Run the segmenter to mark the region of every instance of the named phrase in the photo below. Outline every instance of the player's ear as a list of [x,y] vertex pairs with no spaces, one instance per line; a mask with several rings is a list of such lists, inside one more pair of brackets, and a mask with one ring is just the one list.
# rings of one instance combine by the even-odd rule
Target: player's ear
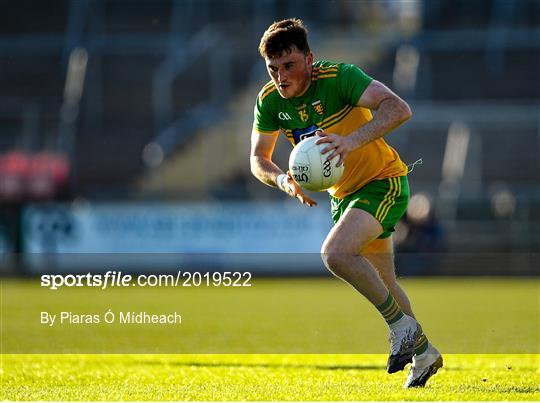
[[310,65],[313,64],[314,58],[313,52],[309,51],[306,57],[306,64]]

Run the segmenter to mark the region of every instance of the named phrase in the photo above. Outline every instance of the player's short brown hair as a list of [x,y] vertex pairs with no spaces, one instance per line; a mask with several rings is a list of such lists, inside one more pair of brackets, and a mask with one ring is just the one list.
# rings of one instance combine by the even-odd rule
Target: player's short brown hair
[[259,51],[262,57],[275,58],[280,57],[284,52],[289,53],[293,50],[293,46],[305,54],[310,52],[307,36],[308,31],[302,20],[295,18],[291,18],[276,22],[269,26],[261,38],[259,47]]

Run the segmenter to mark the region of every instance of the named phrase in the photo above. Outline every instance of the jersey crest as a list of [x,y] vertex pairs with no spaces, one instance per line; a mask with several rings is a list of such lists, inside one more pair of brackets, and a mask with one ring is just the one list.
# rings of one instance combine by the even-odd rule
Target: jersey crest
[[313,108],[317,114],[322,116],[324,113],[324,109],[322,104],[320,100],[318,99],[315,101],[311,103],[313,104],[311,104]]

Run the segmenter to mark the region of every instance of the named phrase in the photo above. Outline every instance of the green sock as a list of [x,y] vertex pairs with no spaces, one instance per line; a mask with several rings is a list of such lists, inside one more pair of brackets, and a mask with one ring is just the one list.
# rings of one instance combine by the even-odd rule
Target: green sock
[[423,332],[415,344],[414,351],[414,355],[419,355],[423,353],[427,350],[429,342],[428,341],[427,337],[426,337]]
[[382,315],[387,323],[389,325],[396,322],[404,316],[404,314],[390,293],[387,298],[386,301],[376,307]]

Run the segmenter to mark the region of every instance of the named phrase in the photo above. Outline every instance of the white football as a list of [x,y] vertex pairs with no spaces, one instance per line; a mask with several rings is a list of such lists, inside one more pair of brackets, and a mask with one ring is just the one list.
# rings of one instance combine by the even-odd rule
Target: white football
[[342,175],[344,170],[344,166],[336,167],[335,165],[338,160],[338,156],[331,161],[326,161],[326,157],[320,153],[327,146],[327,142],[319,145],[315,144],[320,137],[318,136],[312,136],[301,141],[295,146],[290,155],[289,162],[289,169],[295,181],[303,188],[312,191],[323,191],[331,187],[338,182]]

